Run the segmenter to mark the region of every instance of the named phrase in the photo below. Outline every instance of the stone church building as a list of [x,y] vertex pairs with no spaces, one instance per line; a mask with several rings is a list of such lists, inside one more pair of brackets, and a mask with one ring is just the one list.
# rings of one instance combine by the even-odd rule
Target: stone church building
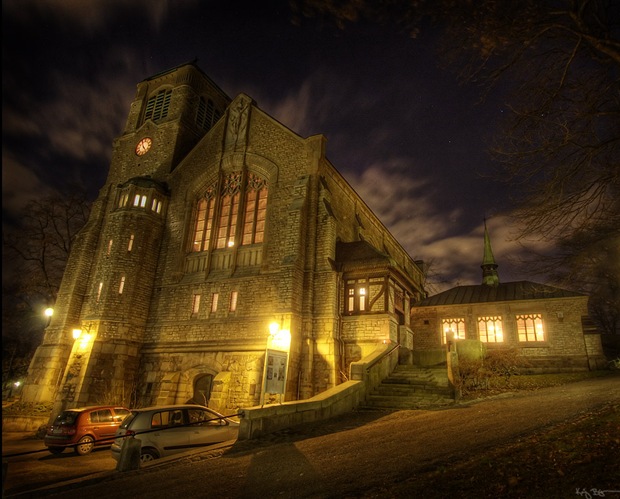
[[[587,368],[596,363],[601,345],[597,335],[584,335],[582,318],[587,316],[587,297],[558,290],[496,280],[496,263],[485,254],[483,285],[456,288],[429,298],[424,291],[422,264],[413,260],[328,160],[324,135],[301,137],[262,111],[250,97],[242,93],[232,100],[192,62],[155,75],[139,83],[122,134],[114,140],[109,175],[93,206],[90,218],[75,242],[57,298],[52,319],[32,361],[22,393],[23,402],[54,403],[53,414],[66,407],[111,403],[133,407],[194,401],[225,413],[275,400],[265,388],[278,375],[283,387],[279,400],[305,400],[348,380],[350,363],[362,360],[386,342],[400,346],[401,360],[445,359],[446,331],[498,346],[516,344],[542,366]],[[268,348],[286,353],[286,361],[278,372],[268,365]]]
[[263,397],[266,349],[276,333],[286,332],[291,341],[280,348],[288,352],[284,400],[304,400],[346,380],[350,363],[366,356],[381,343],[397,343],[410,350],[414,344],[408,316],[411,304],[423,298],[423,272],[327,159],[325,136],[301,137],[262,111],[249,96],[241,94],[232,100],[192,62],[151,77],[138,84],[123,133],[114,142],[108,178],[93,206],[91,217],[76,241],[58,295],[53,318],[32,361],[21,399],[26,402],[56,402],[55,409],[103,403],[121,403],[132,407],[163,403],[199,402],[224,412],[259,404]]

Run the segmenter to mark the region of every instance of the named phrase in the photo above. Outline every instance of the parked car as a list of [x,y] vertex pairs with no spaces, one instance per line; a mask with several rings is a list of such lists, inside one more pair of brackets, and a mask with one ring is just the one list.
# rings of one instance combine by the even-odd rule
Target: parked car
[[124,439],[130,436],[134,436],[141,441],[141,450],[140,459],[142,463],[177,453],[225,441],[234,440],[238,437],[239,426],[238,422],[202,405],[178,405],[158,406],[132,410],[130,415],[125,419],[117,431],[115,440],[111,448],[113,458],[119,461]]
[[52,454],[62,453],[67,447],[73,447],[75,452],[79,455],[89,454],[95,446],[111,445],[117,430],[124,418],[130,414],[130,409],[118,406],[91,406],[79,408],[68,409],[61,412],[48,429],[44,438],[44,443]]

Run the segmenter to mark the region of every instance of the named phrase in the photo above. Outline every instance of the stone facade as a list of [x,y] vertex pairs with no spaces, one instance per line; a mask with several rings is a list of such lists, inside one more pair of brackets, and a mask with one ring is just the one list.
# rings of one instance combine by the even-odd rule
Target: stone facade
[[[263,112],[249,96],[242,94],[231,100],[192,62],[139,82],[123,134],[114,141],[109,175],[94,204],[90,220],[79,235],[67,266],[52,320],[32,362],[22,394],[23,401],[54,401],[57,408],[109,402],[135,407],[161,403],[202,402],[223,412],[258,404],[263,394],[265,355],[271,322],[291,334],[284,400],[307,399],[346,380],[350,363],[369,355],[380,343],[397,342],[411,349],[413,334],[409,325],[409,306],[424,295],[422,271],[326,158],[324,136],[302,138]],[[358,259],[359,251],[372,254],[372,258]],[[74,328],[82,331],[77,341],[72,334]]]

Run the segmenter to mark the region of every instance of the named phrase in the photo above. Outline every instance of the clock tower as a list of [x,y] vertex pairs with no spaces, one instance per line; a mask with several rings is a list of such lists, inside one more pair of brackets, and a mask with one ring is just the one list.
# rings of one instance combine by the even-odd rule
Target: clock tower
[[54,402],[52,417],[67,406],[99,404],[128,398],[139,367],[139,353],[143,342],[162,241],[166,230],[166,216],[171,194],[168,185],[171,172],[219,120],[230,102],[229,97],[192,62],[155,75],[138,84],[123,133],[114,140],[112,158],[106,184],[93,204],[90,219],[77,238],[68,262],[55,307],[55,313],[32,363],[23,392],[25,402]]
[[193,63],[188,63],[158,74],[147,79],[138,84],[135,98],[131,105],[125,128],[123,134],[114,141],[112,161],[108,181],[115,183],[124,182],[136,176],[150,176],[154,178],[162,178],[172,171],[186,155],[219,119],[231,100],[216,84]]

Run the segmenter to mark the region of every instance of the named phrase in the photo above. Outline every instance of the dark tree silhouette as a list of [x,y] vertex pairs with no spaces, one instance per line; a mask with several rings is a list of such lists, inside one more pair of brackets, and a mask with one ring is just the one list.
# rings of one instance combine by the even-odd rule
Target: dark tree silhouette
[[90,211],[90,205],[82,189],[70,187],[68,193],[31,201],[23,210],[19,219],[19,226],[3,231],[3,382],[25,374],[31,357],[41,340],[47,321],[43,314],[45,308],[54,304],[71,248],[77,234],[87,221]]
[[424,28],[442,32],[439,50],[441,64],[454,71],[461,82],[480,85],[482,98],[499,88],[506,101],[507,116],[489,151],[501,167],[498,178],[510,186],[514,203],[513,216],[520,241],[528,248],[528,240],[546,241],[548,250],[545,254],[532,252],[526,266],[535,274],[545,273],[556,283],[590,292],[598,310],[606,309],[606,330],[618,332],[620,309],[617,294],[620,278],[618,268],[602,258],[602,254],[618,255],[620,244],[620,2],[613,0],[389,0],[382,2],[367,0],[301,0],[293,4],[298,23],[305,16],[318,17],[344,28],[350,23],[362,20],[388,24],[415,38]]

